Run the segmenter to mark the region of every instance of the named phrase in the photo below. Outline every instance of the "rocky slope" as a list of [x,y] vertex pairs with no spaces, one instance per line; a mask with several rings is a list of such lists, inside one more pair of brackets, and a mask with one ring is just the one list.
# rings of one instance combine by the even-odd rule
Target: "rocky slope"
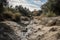
[[[39,20],[40,19],[34,19],[30,21],[30,24],[25,27],[21,26],[22,25],[15,22],[11,21],[6,21],[0,22],[0,40],[60,40],[60,18],[59,20],[60,17],[53,17],[47,18],[49,17],[45,17]],[[27,21],[23,22],[25,21],[22,22],[25,23]],[[27,22],[29,22],[28,20]]]

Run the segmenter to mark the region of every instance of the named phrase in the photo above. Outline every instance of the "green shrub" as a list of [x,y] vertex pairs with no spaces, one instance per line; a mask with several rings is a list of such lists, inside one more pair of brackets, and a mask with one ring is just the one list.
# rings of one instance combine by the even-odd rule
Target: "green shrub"
[[47,17],[55,17],[56,15],[56,14],[52,12],[49,12],[45,14]]

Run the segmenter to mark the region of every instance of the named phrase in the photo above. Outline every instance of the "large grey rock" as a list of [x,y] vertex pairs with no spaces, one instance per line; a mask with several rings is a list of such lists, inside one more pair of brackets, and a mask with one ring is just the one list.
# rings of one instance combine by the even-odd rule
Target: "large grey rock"
[[60,26],[60,18],[58,17],[45,17],[40,20],[40,22],[41,20],[40,25],[51,26],[56,26],[54,25]]
[[3,21],[5,22],[0,22],[0,40],[20,40],[21,38],[20,39],[21,33],[21,26],[14,22],[10,21]]
[[56,23],[57,19],[51,19],[53,20],[49,20],[46,25],[47,26],[52,26],[56,25]]

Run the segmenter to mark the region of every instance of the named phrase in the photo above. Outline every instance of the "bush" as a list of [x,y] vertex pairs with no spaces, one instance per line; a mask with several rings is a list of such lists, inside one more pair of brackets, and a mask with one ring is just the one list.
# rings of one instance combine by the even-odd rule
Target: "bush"
[[13,13],[15,14],[11,13],[4,13],[2,14],[4,19],[14,21],[18,22],[16,21],[20,21],[20,13]]
[[15,21],[20,21],[20,15],[21,17],[20,13],[16,13],[12,15],[14,16],[11,18]]
[[49,17],[55,17],[56,15],[56,14],[52,12],[50,12],[46,13],[46,16]]
[[3,13],[4,19],[11,19],[13,15],[12,13]]

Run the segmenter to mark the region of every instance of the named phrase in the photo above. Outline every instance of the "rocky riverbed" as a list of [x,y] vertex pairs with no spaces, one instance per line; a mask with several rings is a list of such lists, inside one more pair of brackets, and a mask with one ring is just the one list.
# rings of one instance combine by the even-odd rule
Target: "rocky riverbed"
[[[23,22],[26,26],[25,27],[20,24],[17,23],[12,21],[6,21],[0,22],[0,40],[60,40],[60,18],[59,20],[60,17],[45,17],[43,18],[39,20],[40,19],[35,19],[31,20],[30,23],[29,22],[29,21],[22,21],[22,24]],[[28,23],[30,24],[26,24]]]

